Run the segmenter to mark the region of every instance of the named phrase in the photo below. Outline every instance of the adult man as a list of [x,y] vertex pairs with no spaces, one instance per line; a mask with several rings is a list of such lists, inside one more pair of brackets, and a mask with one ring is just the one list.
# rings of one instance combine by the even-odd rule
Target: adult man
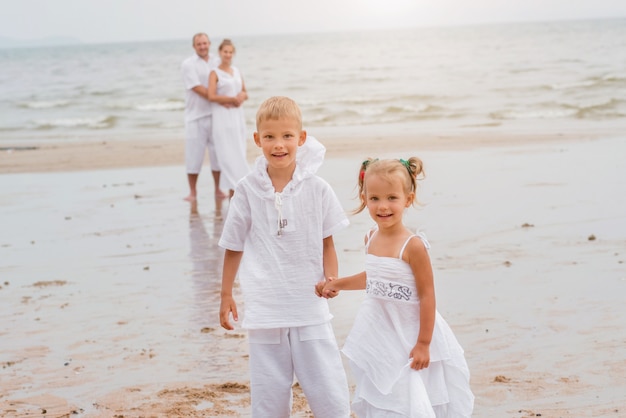
[[192,39],[192,44],[196,54],[184,60],[181,66],[182,77],[185,87],[185,161],[190,193],[184,200],[195,201],[197,197],[196,185],[203,162],[206,148],[208,152],[214,183],[216,198],[226,196],[219,188],[220,169],[218,159],[215,150],[211,132],[212,128],[211,106],[208,100],[207,88],[210,71],[220,64],[219,57],[209,57],[210,40],[205,33],[196,33]]

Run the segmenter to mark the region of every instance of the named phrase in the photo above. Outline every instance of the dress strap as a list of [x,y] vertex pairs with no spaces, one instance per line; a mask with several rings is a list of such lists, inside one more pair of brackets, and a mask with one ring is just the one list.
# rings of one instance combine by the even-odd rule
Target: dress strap
[[401,249],[399,253],[399,257],[398,258],[402,259],[402,256],[406,247],[411,239],[415,237],[418,237],[422,241],[424,245],[427,250],[430,249],[430,245],[426,238],[426,236],[421,232],[417,232],[417,234],[412,235],[408,237]]
[[377,232],[377,228],[373,228],[369,230],[367,234],[367,239],[365,245],[365,249],[366,255],[368,252],[370,243],[372,238],[375,234]]
[[400,251],[399,254],[398,258],[401,259],[405,249],[411,239],[417,235],[412,235],[407,238]]

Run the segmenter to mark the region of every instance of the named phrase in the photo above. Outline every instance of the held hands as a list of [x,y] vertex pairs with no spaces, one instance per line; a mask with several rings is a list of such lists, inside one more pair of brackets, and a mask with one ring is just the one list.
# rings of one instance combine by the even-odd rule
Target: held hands
[[238,316],[236,304],[232,296],[222,296],[221,300],[220,309],[220,325],[227,330],[233,330],[234,328],[231,324],[229,320],[229,316],[232,312],[233,321],[238,321]]
[[238,107],[242,105],[245,100],[247,99],[247,94],[243,91],[242,91],[238,93],[235,98],[237,102],[236,106]]
[[328,299],[333,298],[339,294],[339,290],[335,288],[334,284],[332,282],[337,279],[333,277],[328,277],[326,280],[318,282],[315,286],[315,292],[318,297],[323,297]]
[[415,370],[419,370],[429,367],[430,361],[429,344],[423,343],[418,342],[411,351],[409,356],[411,361],[410,367]]
[[227,108],[233,108],[240,107],[246,99],[247,97],[245,93],[241,92],[236,95],[237,96],[230,97],[228,102],[226,103],[222,103],[221,105]]

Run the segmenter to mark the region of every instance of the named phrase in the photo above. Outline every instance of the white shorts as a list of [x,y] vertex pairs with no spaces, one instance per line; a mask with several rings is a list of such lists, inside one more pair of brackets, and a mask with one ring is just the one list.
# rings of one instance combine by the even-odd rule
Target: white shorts
[[186,169],[188,174],[199,174],[201,170],[204,161],[205,149],[208,150],[210,165],[212,171],[218,171],[220,170],[212,136],[212,116],[208,116],[186,123],[185,134],[185,161]]
[[350,414],[350,397],[346,375],[331,324],[328,322],[317,325],[287,328],[249,330],[250,354],[249,358],[250,368],[251,403],[252,416],[262,418],[290,418],[292,402],[292,387],[295,375],[306,397],[315,418],[348,418]]

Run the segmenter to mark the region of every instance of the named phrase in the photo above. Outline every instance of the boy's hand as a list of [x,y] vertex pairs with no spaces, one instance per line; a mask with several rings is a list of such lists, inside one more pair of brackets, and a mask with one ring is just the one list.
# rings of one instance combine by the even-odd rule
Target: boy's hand
[[324,279],[323,281],[319,281],[315,286],[315,294],[319,297],[323,297],[323,292],[324,286],[326,282]]
[[229,320],[229,316],[232,312],[233,320],[238,322],[238,316],[236,304],[232,296],[222,296],[221,300],[220,311],[220,325],[227,330],[233,330],[234,328],[231,324]]

